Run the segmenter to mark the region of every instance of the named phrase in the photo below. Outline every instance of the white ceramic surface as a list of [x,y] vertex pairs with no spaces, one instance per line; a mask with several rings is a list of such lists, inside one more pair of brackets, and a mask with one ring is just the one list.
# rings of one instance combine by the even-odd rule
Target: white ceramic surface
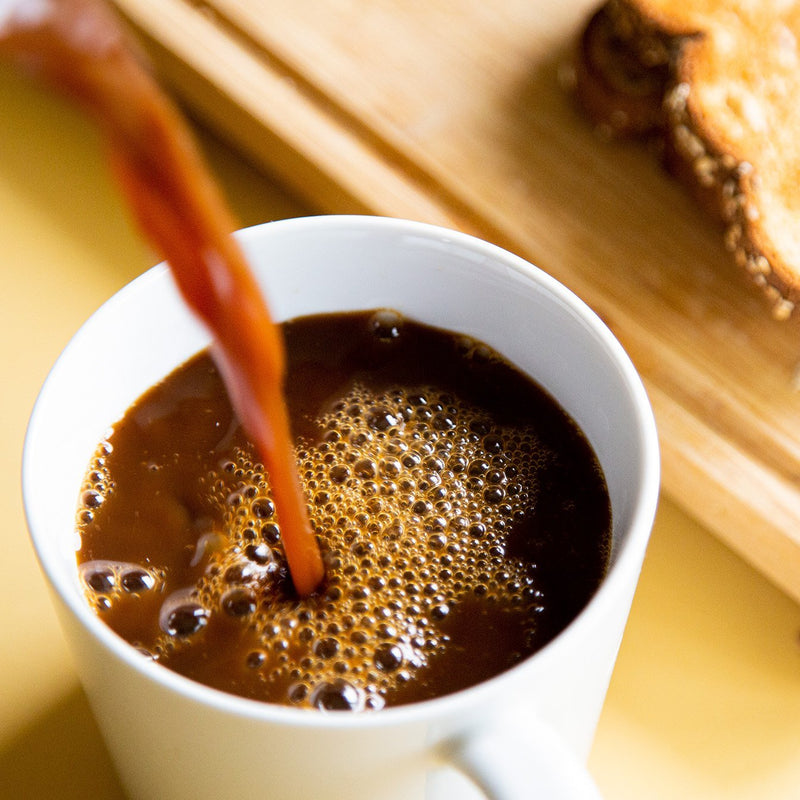
[[465,235],[422,224],[381,218],[331,216],[275,222],[242,231],[240,237],[277,319],[317,312],[392,307],[418,320],[471,335],[490,344],[547,388],[576,419],[597,451],[609,485],[615,526],[611,570],[599,591],[579,617],[548,646],[516,668],[480,686],[439,700],[365,715],[322,714],[260,704],[207,689],[142,658],[97,619],[84,600],[76,572],[74,521],[81,479],[94,448],[104,432],[143,391],[209,342],[205,331],[184,308],[163,265],[154,268],[109,300],[70,342],[45,383],[30,422],[23,462],[23,493],[32,540],[49,581],[84,687],[130,797],[328,800],[482,797],[464,775],[470,773],[490,796],[504,799],[590,797],[594,791],[583,767],[591,743],[641,567],[657,503],[659,472],[657,440],[650,406],[634,368],[610,332],[586,306],[546,274],[513,255]]

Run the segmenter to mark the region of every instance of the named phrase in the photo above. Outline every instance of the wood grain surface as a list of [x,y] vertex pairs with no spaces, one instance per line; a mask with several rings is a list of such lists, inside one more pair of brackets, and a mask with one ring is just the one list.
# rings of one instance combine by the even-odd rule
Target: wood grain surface
[[797,390],[800,334],[797,321],[774,322],[764,300],[724,250],[721,235],[643,147],[603,141],[578,113],[568,88],[572,47],[594,0],[429,0],[424,3],[389,0],[313,2],[309,0],[114,0],[140,33],[157,69],[191,111],[322,212],[383,214],[434,222],[473,233],[516,252],[554,275],[595,308],[625,346],[643,377],[655,409],[661,439],[664,491],[794,598],[800,601],[800,394]]

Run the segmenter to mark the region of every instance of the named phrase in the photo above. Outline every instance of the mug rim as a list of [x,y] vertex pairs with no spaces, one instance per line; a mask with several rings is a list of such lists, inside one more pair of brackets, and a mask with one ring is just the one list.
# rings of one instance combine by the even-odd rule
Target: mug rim
[[616,366],[635,412],[634,424],[639,434],[638,441],[642,456],[631,519],[615,557],[596,592],[575,618],[547,644],[513,667],[485,681],[441,697],[382,709],[378,712],[330,713],[294,708],[243,697],[204,685],[140,656],[135,648],[111,630],[50,564],[59,555],[40,541],[33,508],[37,501],[28,478],[32,463],[31,444],[52,374],[67,355],[72,343],[94,317],[123,302],[145,282],[157,280],[169,269],[164,262],[156,264],[117,291],[94,311],[67,343],[42,384],[28,423],[23,449],[22,470],[23,501],[30,537],[40,565],[54,593],[84,629],[110,654],[145,679],[194,702],[223,713],[290,726],[348,730],[416,722],[445,717],[479,703],[496,692],[499,684],[516,681],[521,675],[544,665],[602,613],[632,571],[638,576],[643,552],[649,538],[660,491],[660,457],[655,419],[642,380],[625,350],[604,322],[582,299],[551,275],[520,256],[472,235],[433,224],[396,218],[364,215],[318,215],[266,222],[243,228],[234,233],[243,246],[272,229],[297,230],[298,239],[303,227],[332,227],[357,231],[380,230],[396,235],[412,234],[454,243],[496,262],[534,282],[578,316]]

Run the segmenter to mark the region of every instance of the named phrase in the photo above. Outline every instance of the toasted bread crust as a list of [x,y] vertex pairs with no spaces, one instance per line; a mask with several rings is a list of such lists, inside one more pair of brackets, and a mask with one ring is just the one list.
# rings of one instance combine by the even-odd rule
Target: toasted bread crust
[[641,18],[632,18],[619,3],[608,3],[597,11],[589,20],[582,33],[576,67],[576,90],[579,100],[602,134],[615,137],[626,136],[641,137],[660,132],[665,122],[662,101],[670,81],[669,66],[669,41],[656,31],[652,32]]
[[800,3],[738,2],[721,3],[705,0],[679,5],[676,0],[610,0],[591,17],[582,34],[576,62],[576,94],[585,111],[604,135],[656,139],[662,147],[666,166],[723,225],[725,245],[771,300],[774,316],[786,319],[800,302],[800,139],[794,139],[800,130],[800,54],[795,36],[800,37]]

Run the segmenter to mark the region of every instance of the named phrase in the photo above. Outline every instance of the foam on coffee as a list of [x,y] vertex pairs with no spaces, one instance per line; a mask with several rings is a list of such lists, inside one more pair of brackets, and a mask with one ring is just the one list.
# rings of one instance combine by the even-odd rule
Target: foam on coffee
[[[509,536],[538,503],[541,478],[557,455],[541,441],[534,425],[503,425],[471,402],[434,386],[377,390],[358,382],[315,420],[322,435],[315,441],[300,438],[296,453],[312,523],[324,553],[327,580],[319,594],[301,601],[292,593],[282,548],[280,524],[263,468],[248,445],[233,447],[204,478],[202,493],[213,498],[218,522],[198,532],[191,563],[206,567],[196,584],[166,593],[159,565],[90,561],[81,565],[84,586],[100,612],[132,593],[158,593],[160,636],[146,650],[154,660],[175,661],[216,619],[237,620],[252,637],[252,645],[237,652],[246,669],[256,671],[270,701],[329,710],[377,709],[411,681],[419,683],[450,647],[452,619],[476,602],[498,615],[491,625],[506,617],[521,629],[503,667],[509,667],[541,646],[539,626],[549,613],[547,593],[537,577],[537,561],[509,552]],[[104,465],[112,444],[105,442],[89,470],[80,515],[87,521],[115,490]],[[458,656],[467,664],[474,654],[465,651]],[[470,647],[486,646],[479,638]]]
[[[379,708],[383,695],[408,680],[448,642],[440,625],[454,605],[470,594],[518,606],[533,627],[544,599],[536,586],[532,564],[506,557],[504,532],[536,498],[536,474],[549,457],[532,431],[497,429],[484,415],[432,390],[410,396],[400,391],[378,397],[359,386],[322,419],[326,432],[323,443],[300,448],[298,454],[315,530],[322,536],[328,579],[323,597],[303,602],[284,596],[285,572],[278,525],[264,472],[247,451],[240,451],[238,460],[222,462],[219,469],[236,475],[240,487],[230,493],[228,481],[209,476],[209,487],[225,510],[226,534],[203,534],[197,551],[213,550],[206,576],[196,588],[180,590],[164,599],[160,618],[164,634],[152,656],[181,647],[217,613],[243,617],[258,627],[263,646],[246,657],[264,673],[265,682],[286,684],[287,701],[321,707]],[[82,566],[85,583],[101,606],[135,585],[140,592],[155,588],[159,571],[137,565],[90,562]],[[93,471],[101,479],[84,494],[90,504],[97,504],[106,490],[101,468]]]

